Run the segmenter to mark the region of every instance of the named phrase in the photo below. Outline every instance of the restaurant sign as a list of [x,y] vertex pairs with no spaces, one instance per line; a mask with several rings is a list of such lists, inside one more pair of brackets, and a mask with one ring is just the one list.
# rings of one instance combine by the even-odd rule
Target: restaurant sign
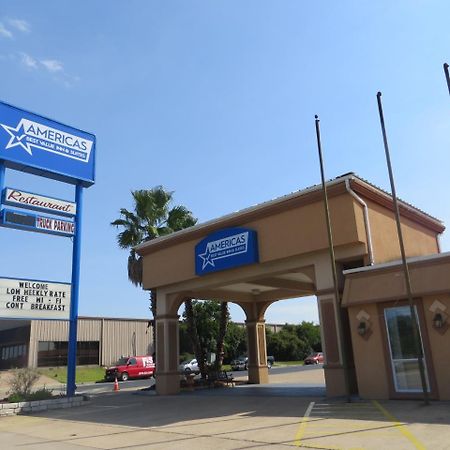
[[57,215],[72,216],[76,216],[76,203],[64,200],[44,196],[27,192],[17,189],[10,188],[6,187],[3,192],[2,203],[8,205],[16,207],[30,209]]

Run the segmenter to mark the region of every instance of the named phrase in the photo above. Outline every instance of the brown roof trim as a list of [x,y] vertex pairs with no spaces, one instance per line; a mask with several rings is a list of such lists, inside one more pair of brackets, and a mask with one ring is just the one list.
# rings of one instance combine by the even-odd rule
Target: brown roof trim
[[[378,274],[383,273],[395,272],[402,269],[403,262],[400,259],[395,261],[378,264],[371,266],[366,266],[359,268],[342,271],[346,279],[370,277],[374,273]],[[445,253],[441,253],[407,258],[407,263],[409,268],[413,268],[427,266],[439,265],[450,261],[450,251]]]
[[[320,184],[244,209],[224,216],[141,244],[135,247],[138,254],[142,256],[155,251],[174,245],[191,240],[199,239],[213,232],[223,228],[239,226],[268,215],[285,211],[322,200],[322,185]],[[348,173],[327,182],[327,192],[330,197],[346,194],[346,185],[347,179],[353,191],[381,205],[393,210],[392,199],[391,195],[352,173]],[[440,221],[409,204],[399,200],[400,211],[403,216],[419,223],[435,232],[442,233],[445,228]]]
[[[206,235],[218,230],[225,228],[238,226],[271,214],[274,214],[319,201],[323,198],[321,186],[301,191],[267,202],[203,223],[138,245],[135,249],[141,256],[170,246],[191,240],[202,238]],[[346,193],[344,178],[336,184],[329,186],[327,190],[329,197],[333,197]]]
[[[353,190],[361,196],[377,203],[394,212],[394,208],[392,196],[386,192],[358,178],[354,178],[350,180],[350,185]],[[403,201],[399,200],[399,205],[400,215],[410,219],[438,233],[441,233],[446,229],[442,222],[417,208]]]

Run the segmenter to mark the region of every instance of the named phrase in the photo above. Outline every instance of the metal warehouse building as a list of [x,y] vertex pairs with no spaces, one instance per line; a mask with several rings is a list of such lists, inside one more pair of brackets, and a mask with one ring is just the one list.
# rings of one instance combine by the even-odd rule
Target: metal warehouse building
[[[0,369],[6,369],[18,367],[25,367],[66,366],[67,362],[69,321],[21,320],[0,320]],[[106,318],[92,317],[78,317],[77,365],[110,365],[123,355],[151,355],[153,351],[153,341],[152,324],[147,320],[139,319]]]

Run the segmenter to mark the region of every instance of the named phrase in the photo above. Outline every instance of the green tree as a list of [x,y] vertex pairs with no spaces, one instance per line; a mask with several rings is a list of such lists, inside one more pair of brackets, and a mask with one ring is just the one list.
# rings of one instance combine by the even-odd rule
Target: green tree
[[304,359],[310,352],[310,347],[308,342],[299,338],[297,334],[297,325],[289,325],[285,324],[279,332],[274,333],[269,330],[266,330],[266,338],[268,354],[274,355],[276,360],[289,361]]
[[238,357],[247,353],[247,335],[245,327],[240,326],[233,322],[228,323],[227,331],[225,336],[224,345],[225,360],[228,362]]
[[322,351],[321,339],[320,326],[313,323],[314,322],[309,322],[303,321],[301,324],[297,325],[297,336],[302,340],[308,343],[312,351],[318,352]]
[[[182,330],[186,327],[188,336],[190,341],[190,347],[184,342],[180,342],[180,349],[192,348],[199,363],[199,368],[203,376],[206,376],[207,367],[203,364],[206,359],[208,353],[216,353],[215,369],[218,370],[221,368],[227,347],[226,338],[228,332],[229,318],[228,304],[224,302],[192,300],[190,303],[185,302],[185,309],[183,313],[183,319]],[[183,335],[180,334],[180,340]]]
[[[131,192],[133,200],[133,212],[121,207],[119,218],[110,223],[121,230],[117,236],[117,242],[120,248],[129,250],[127,269],[130,281],[137,286],[142,286],[142,258],[138,256],[134,248],[141,243],[187,228],[196,224],[197,220],[185,206],[171,206],[173,199],[173,192],[167,191],[161,186],[157,186],[149,190],[136,190]],[[150,307],[153,317],[156,318],[156,291],[150,290]],[[153,327],[153,335],[155,344],[155,327]]]

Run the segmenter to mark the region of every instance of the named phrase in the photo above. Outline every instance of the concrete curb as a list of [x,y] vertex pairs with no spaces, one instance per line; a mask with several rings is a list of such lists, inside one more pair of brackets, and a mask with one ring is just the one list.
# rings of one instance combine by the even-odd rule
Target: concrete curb
[[0,403],[0,416],[10,416],[20,414],[32,413],[37,412],[56,409],[69,408],[81,406],[87,398],[83,396],[76,396],[74,397],[67,397],[44,400],[13,403]]

